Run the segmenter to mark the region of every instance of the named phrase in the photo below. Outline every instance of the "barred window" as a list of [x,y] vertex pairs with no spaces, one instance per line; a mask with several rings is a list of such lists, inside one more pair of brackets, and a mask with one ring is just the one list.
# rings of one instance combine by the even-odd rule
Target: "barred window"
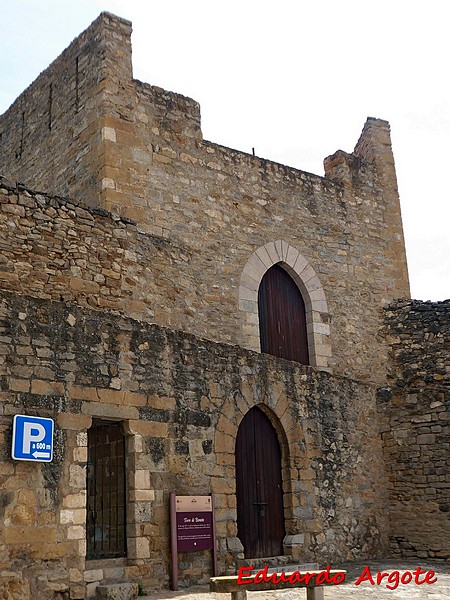
[[88,431],[87,499],[87,559],[94,559],[119,557],[126,556],[126,491],[125,468],[125,438],[121,423],[94,420],[92,426]]

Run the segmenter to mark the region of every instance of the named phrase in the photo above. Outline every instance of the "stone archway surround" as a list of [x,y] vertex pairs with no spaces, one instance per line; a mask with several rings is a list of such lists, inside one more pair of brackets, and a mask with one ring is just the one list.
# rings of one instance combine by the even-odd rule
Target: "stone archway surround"
[[260,352],[259,316],[258,311],[258,292],[260,283],[263,276],[269,268],[276,264],[281,264],[293,279],[301,291],[305,304],[308,339],[308,348],[311,365],[331,372],[331,344],[328,306],[324,290],[317,274],[306,258],[293,246],[284,240],[280,239],[275,241],[271,241],[257,249],[249,258],[241,274],[239,292],[239,307],[243,320],[243,346],[249,349]]
[[303,485],[310,477],[310,462],[305,452],[305,441],[304,430],[291,409],[291,404],[286,392],[285,386],[278,381],[269,380],[267,386],[262,385],[256,374],[242,377],[240,388],[224,399],[218,410],[219,417],[215,429],[214,444],[218,473],[221,474],[213,479],[212,490],[215,494],[217,504],[216,515],[218,530],[224,532],[223,548],[236,558],[243,559],[243,547],[237,535],[237,519],[235,461],[235,447],[238,429],[247,412],[256,406],[262,410],[270,420],[277,434],[281,449],[285,526],[288,533],[284,541],[285,553],[298,557],[295,553],[304,548],[305,543],[309,543],[308,525],[300,525],[299,512],[302,506],[314,506],[315,501],[312,488]]

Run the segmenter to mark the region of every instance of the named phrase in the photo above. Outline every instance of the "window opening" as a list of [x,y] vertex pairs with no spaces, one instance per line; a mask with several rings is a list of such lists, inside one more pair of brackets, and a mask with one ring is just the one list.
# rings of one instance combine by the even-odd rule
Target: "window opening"
[[126,556],[126,496],[125,473],[125,437],[123,433],[121,423],[101,421],[94,421],[92,426],[88,431],[87,499],[87,559],[110,558]]

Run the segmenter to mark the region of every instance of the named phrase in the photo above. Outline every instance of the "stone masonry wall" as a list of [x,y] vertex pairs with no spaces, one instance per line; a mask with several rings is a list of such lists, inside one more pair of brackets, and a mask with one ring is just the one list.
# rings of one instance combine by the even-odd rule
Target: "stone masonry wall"
[[0,118],[0,174],[38,189],[57,194],[77,196],[88,195],[92,204],[96,205],[99,201],[98,175],[103,164],[104,142],[101,121],[104,111],[111,113],[108,97],[131,72],[131,22],[103,13],[89,29],[76,38],[68,48],[26,89]]
[[[224,573],[243,550],[236,534],[236,509],[234,448],[238,425],[249,408],[258,404],[265,410],[278,432],[282,449],[283,481],[286,531],[288,535],[285,551],[298,560],[328,561],[381,556],[386,548],[388,532],[384,475],[373,388],[308,367],[126,318],[77,306],[3,291],[1,295],[0,370],[0,485],[1,493],[0,532],[0,588],[5,598],[51,600],[91,598],[99,581],[124,580],[142,582],[145,588],[168,587],[170,558],[168,511],[169,491],[187,494],[215,493],[220,572]],[[86,433],[93,417],[122,421],[127,438],[128,556],[127,560],[86,562]],[[55,418],[56,451],[53,462],[45,465],[11,460],[10,455],[12,419],[15,414],[40,415]],[[181,585],[205,581],[211,568],[208,552],[182,555]]]
[[[206,289],[198,280],[200,266],[190,250],[164,239],[141,233],[134,223],[111,214],[104,210],[79,205],[69,200],[37,193],[3,184],[0,188],[0,287],[44,298],[74,302],[80,305],[110,310],[181,329],[186,323],[188,328],[194,328],[193,312],[189,310],[190,304],[201,305]],[[215,321],[220,320],[216,312]]]
[[392,344],[391,365],[389,370],[388,387],[380,389],[378,401],[382,427],[385,461],[388,470],[391,530],[391,546],[394,553],[400,556],[414,556],[450,559],[450,324],[450,301],[436,303],[416,301],[395,303],[386,309],[386,326],[387,340]]
[[[336,372],[361,379],[377,377],[381,380],[385,371],[386,350],[377,337],[382,321],[381,307],[395,298],[409,296],[408,280],[396,180],[381,177],[370,154],[367,161],[363,149],[355,162],[349,181],[340,179],[334,169],[328,168],[325,179],[201,140],[196,120],[196,108],[187,100],[136,81],[137,107],[127,113],[127,121],[110,118],[108,124],[112,138],[108,145],[109,178],[102,197],[102,207],[137,221],[141,230],[185,244],[196,254],[205,254],[212,258],[202,272],[202,280],[224,300],[235,297],[256,302],[256,294],[248,293],[252,286],[240,279],[250,255],[272,241],[283,239],[306,259],[320,280],[331,318],[321,321],[331,329],[332,353],[328,364]],[[254,307],[231,304],[226,308],[231,308],[236,329],[231,333],[231,341],[254,350],[259,350],[258,320],[247,320],[247,313],[255,314]],[[385,121],[372,120],[364,132],[386,161],[386,141],[389,137],[389,126]],[[228,335],[230,331],[223,320],[220,334]],[[252,276],[260,282],[260,274],[256,271]],[[203,316],[201,310],[195,313],[197,320]],[[394,165],[389,142],[390,161]]]
[[[169,292],[180,307],[172,306],[151,320],[218,341],[226,341],[259,351],[259,332],[254,290],[262,276],[259,268],[254,268],[251,279],[241,278],[250,256],[270,243],[282,240],[302,256],[314,274],[328,310],[310,318],[317,326],[317,336],[327,335],[332,344],[315,363],[352,378],[384,380],[387,349],[378,335],[382,322],[382,306],[396,298],[409,295],[409,290],[399,204],[388,122],[369,118],[353,155],[339,151],[325,161],[326,178],[319,177],[202,140],[199,103],[188,98],[132,79],[130,24],[105,12],[37,79],[0,120],[0,129],[3,133],[0,173],[12,180],[20,180],[33,189],[66,195],[76,202],[101,207],[136,223],[138,231],[182,247],[190,258],[189,277],[195,278],[195,286],[181,274],[173,291],[170,283]],[[149,318],[144,291],[137,292],[133,300],[145,305],[132,305],[130,315]],[[52,102],[61,102],[52,121],[52,129],[48,129],[49,82],[53,81]],[[164,273],[166,262],[153,261],[146,271]],[[82,75],[84,88],[78,112],[73,112]],[[14,157],[22,139],[27,142],[19,159]],[[28,132],[22,122],[25,104],[25,123],[35,123]]]

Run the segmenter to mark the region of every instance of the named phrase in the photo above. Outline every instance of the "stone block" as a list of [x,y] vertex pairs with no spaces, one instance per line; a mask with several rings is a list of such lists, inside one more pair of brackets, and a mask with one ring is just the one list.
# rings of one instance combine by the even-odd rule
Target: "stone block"
[[73,488],[85,489],[86,485],[86,467],[78,465],[69,465],[69,485]]
[[45,396],[50,395],[64,395],[65,391],[64,388],[64,384],[61,382],[33,379],[31,382],[31,393]]
[[250,289],[242,286],[240,286],[239,289],[239,299],[243,301],[248,301],[256,303],[258,298],[258,294],[257,290]]
[[150,473],[148,470],[138,469],[134,471],[133,485],[136,490],[147,490],[151,488],[150,479]]
[[110,418],[115,420],[124,419],[130,419],[137,420],[139,416],[139,413],[137,408],[129,406],[120,406],[101,403],[97,401],[93,402],[82,402],[82,413],[96,417]]
[[69,281],[70,288],[76,292],[81,292],[85,293],[98,294],[100,290],[100,286],[96,282],[82,279],[76,277],[72,277]]
[[48,544],[56,544],[56,527],[17,526],[7,526],[4,530],[4,537],[6,544],[14,544],[25,545],[36,542],[43,545]]
[[96,588],[96,600],[135,600],[138,596],[139,587],[137,583],[117,583],[115,584],[101,585]]
[[425,445],[434,444],[436,440],[436,435],[434,434],[423,434],[417,436],[417,443],[420,445]]
[[101,581],[103,578],[103,569],[93,569],[89,570],[85,570],[84,573],[84,581],[87,582]]
[[85,586],[81,585],[72,585],[74,586],[70,586],[70,599],[73,600],[84,600],[85,598],[86,589]]
[[158,396],[152,395],[148,397],[148,405],[153,408],[165,410],[174,410],[176,407],[176,402],[175,398],[163,396]]
[[133,406],[143,406],[147,404],[147,397],[146,395],[125,390],[123,398],[123,404]]
[[216,453],[228,453],[233,454],[234,452],[235,438],[231,436],[218,431],[215,436],[214,449]]
[[258,257],[262,262],[265,266],[267,270],[268,269],[273,265],[273,263],[265,247],[263,246],[256,251],[256,253]]
[[87,462],[88,456],[88,454],[87,447],[83,446],[85,447],[80,447],[74,448],[73,453],[73,461],[75,462],[79,462],[83,463]]
[[144,537],[139,537],[135,538],[128,539],[128,555],[130,559],[146,559],[150,558],[150,546],[148,538]]
[[60,510],[60,523],[64,525],[65,524],[71,524],[75,525],[84,524],[86,521],[86,508],[77,508],[75,509],[64,509]]
[[74,568],[69,568],[69,578],[70,582],[75,583],[79,583],[83,581],[83,573],[81,570]]
[[11,391],[24,392],[29,392],[30,390],[30,381],[25,379],[20,379],[10,378],[9,381],[9,388]]
[[152,421],[142,421],[131,419],[125,422],[125,432],[130,435],[133,434],[138,434],[144,437],[161,437],[166,438],[168,435],[168,424],[160,422]]
[[143,452],[144,448],[144,445],[142,436],[138,434],[133,434],[135,435],[129,435],[127,439],[127,452],[130,453],[139,453]]
[[73,385],[72,384],[67,386],[67,393],[69,397],[76,399],[82,400],[93,401],[97,402],[98,400],[97,388],[93,387]]
[[303,545],[305,541],[305,537],[304,534],[297,534],[293,535],[286,535],[283,541],[283,545],[289,547],[297,545]]
[[114,142],[116,142],[116,132],[114,128],[112,127],[102,127],[101,132],[102,140],[106,140]]
[[132,502],[142,502],[140,501],[150,502],[154,501],[155,497],[155,491],[150,489],[146,490],[140,490],[130,490],[129,495],[129,500]]
[[63,429],[73,430],[77,431],[90,428],[92,421],[92,417],[87,415],[82,414],[64,413],[60,413],[57,418],[58,425]]
[[74,525],[76,526],[72,526],[68,527],[67,532],[67,539],[70,540],[80,540],[85,539],[86,535],[86,531],[84,526],[80,525]]
[[11,521],[13,525],[17,525],[34,526],[36,523],[36,511],[35,507],[31,506],[27,506],[22,504],[16,506],[11,514]]

